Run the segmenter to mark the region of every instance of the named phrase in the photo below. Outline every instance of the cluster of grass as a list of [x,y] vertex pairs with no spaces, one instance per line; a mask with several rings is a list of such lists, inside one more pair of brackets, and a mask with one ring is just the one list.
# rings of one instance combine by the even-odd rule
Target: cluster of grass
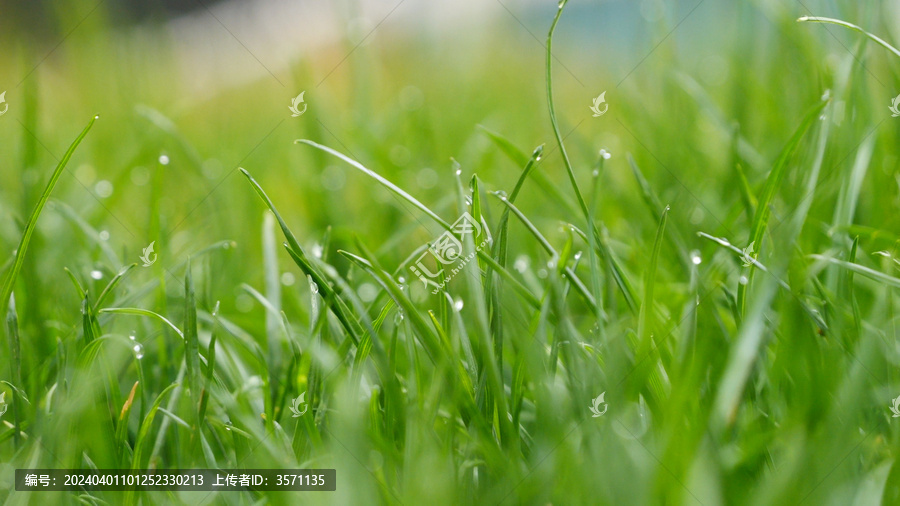
[[[591,98],[577,99],[557,66],[553,31],[566,16],[562,0],[543,48],[543,93],[482,85],[442,99],[443,82],[419,83],[430,100],[422,107],[419,87],[401,87],[394,112],[342,118],[336,91],[306,117],[301,137],[243,113],[237,126],[209,126],[187,116],[175,121],[150,106],[113,112],[112,128],[93,118],[59,158],[52,148],[65,129],[41,127],[37,105],[65,99],[39,100],[34,77],[23,89],[19,160],[2,162],[22,169],[2,174],[0,212],[8,217],[0,235],[15,251],[1,262],[7,343],[0,356],[0,389],[9,408],[0,420],[0,496],[6,503],[165,504],[286,504],[301,501],[341,504],[499,503],[526,504],[897,504],[900,499],[899,435],[888,408],[899,394],[897,334],[900,182],[886,83],[897,64],[886,41],[818,17],[798,25],[793,14],[746,2],[738,7],[741,30],[778,31],[735,42],[727,80],[710,87],[678,69],[677,59],[650,60],[615,96],[600,135],[578,130]],[[13,492],[12,470],[22,468],[337,468],[336,493]],[[465,211],[481,224],[480,233],[463,235],[463,254],[474,258],[436,295],[407,268]],[[123,167],[108,177],[113,196],[89,194],[97,167]],[[456,104],[475,90],[497,99],[488,115],[479,104]],[[374,83],[387,72],[410,77],[386,62],[378,69],[353,69]],[[152,240],[159,258],[149,268],[133,263]],[[191,109],[214,119],[227,117],[219,102]],[[98,48],[77,42],[73,59],[96,58]],[[302,394],[310,410],[292,418],[291,400]],[[488,83],[490,71],[471,70],[473,83]],[[534,64],[511,60],[537,82]],[[589,409],[602,393],[603,415]],[[526,103],[528,114],[502,112]],[[41,168],[48,158],[57,164],[52,174]]]

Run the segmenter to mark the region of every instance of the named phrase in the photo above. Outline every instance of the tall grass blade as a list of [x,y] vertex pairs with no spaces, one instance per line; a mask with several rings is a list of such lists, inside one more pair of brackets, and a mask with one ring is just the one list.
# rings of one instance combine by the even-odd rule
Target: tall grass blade
[[11,269],[7,274],[0,289],[0,305],[7,305],[12,292],[18,275],[22,268],[27,250],[38,219],[63,171],[71,158],[75,150],[85,137],[99,116],[94,116],[67,150],[57,165],[25,226],[24,232],[15,253],[15,260]]
[[[771,213],[771,208],[776,194],[787,172],[789,162],[797,149],[802,139],[811,126],[818,118],[823,108],[828,104],[830,99],[825,98],[811,108],[805,115],[799,126],[781,152],[775,162],[773,168],[768,176],[757,205],[756,212],[752,224],[748,244],[755,244],[755,252],[762,251],[762,241]],[[746,291],[750,283],[738,285],[738,307],[742,310],[744,306]],[[751,279],[752,271],[746,276]]]
[[900,58],[900,51],[879,37],[854,24],[842,20],[826,17],[808,16],[804,16],[797,19],[798,22],[806,22],[832,24],[852,29],[864,35],[878,44],[887,49]]

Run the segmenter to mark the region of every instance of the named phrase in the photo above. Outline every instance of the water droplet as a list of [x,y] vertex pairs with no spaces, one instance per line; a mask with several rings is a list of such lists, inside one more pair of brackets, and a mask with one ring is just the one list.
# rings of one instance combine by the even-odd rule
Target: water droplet
[[232,428],[233,424],[230,420],[228,421],[226,421],[224,425],[225,425],[225,430],[230,431],[231,431],[231,426]]
[[599,177],[600,173],[600,171],[596,169],[592,171],[592,176],[596,178],[597,177]]
[[93,270],[92,272],[91,270],[90,276],[92,279],[99,280],[103,278],[103,274],[101,271],[97,270]]
[[397,280],[400,284],[406,283],[406,278],[402,276],[399,276]]
[[521,255],[514,261],[514,268],[518,273],[523,273],[527,270],[529,263],[529,258],[525,255]]
[[582,256],[583,252],[579,251],[575,253],[574,258],[577,262]]
[[547,267],[551,269],[555,269],[557,265],[557,261],[553,259],[552,259],[547,262]]
[[319,286],[314,282],[310,282],[310,289],[313,294],[318,294],[319,292]]
[[458,176],[460,176],[462,172],[461,169],[457,169],[455,173]]
[[464,306],[464,301],[461,299],[456,299],[454,302],[454,306],[455,310],[460,311]]
[[499,191],[495,191],[494,194],[503,200],[504,200],[507,198],[507,194],[506,192],[502,190],[497,190]]
[[611,153],[609,152],[605,149],[601,149],[599,152],[599,156],[604,160],[607,160],[611,158]]
[[747,285],[749,281],[748,277],[746,276],[741,276],[739,279],[739,283],[742,285]]
[[105,230],[104,230],[100,232],[99,231],[99,236],[100,240],[105,241],[109,240],[110,236],[109,232]]
[[535,161],[541,161],[543,157],[541,156],[537,156],[535,159]]
[[699,265],[702,261],[702,259],[698,250],[692,250],[690,254],[691,262],[695,265]]
[[317,243],[313,245],[312,251],[313,255],[317,258],[322,258],[323,250],[323,246]]
[[159,156],[158,160],[161,165],[168,165],[170,162],[170,158],[166,155],[164,154]]
[[404,316],[403,311],[399,311],[395,314],[394,321],[394,325],[398,325],[404,320]]
[[131,331],[133,332],[128,336],[130,340],[134,341],[136,340],[135,331]]
[[290,286],[294,285],[295,281],[295,278],[293,274],[289,272],[285,272],[280,276],[280,280],[282,284],[286,286]]
[[114,189],[112,183],[106,180],[101,180],[94,185],[94,190],[98,197],[102,198],[106,198],[110,197],[113,193]]
[[135,356],[135,358],[139,360],[143,358],[144,354],[142,345],[138,343],[136,343],[132,348],[134,352]]
[[546,278],[548,276],[548,272],[547,270],[542,268],[543,269],[539,269],[537,272],[538,277],[542,279]]

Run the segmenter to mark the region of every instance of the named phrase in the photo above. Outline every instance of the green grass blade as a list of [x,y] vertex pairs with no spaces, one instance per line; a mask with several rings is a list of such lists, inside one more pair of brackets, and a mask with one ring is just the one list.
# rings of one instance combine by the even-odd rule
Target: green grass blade
[[798,18],[797,22],[806,22],[832,24],[852,29],[862,34],[890,51],[897,56],[900,57],[900,51],[879,37],[854,24],[841,20],[832,18],[812,16],[805,16]]
[[99,313],[104,313],[123,314],[137,316],[142,316],[156,318],[165,324],[173,330],[183,339],[185,338],[184,333],[170,321],[161,315],[151,311],[139,308],[104,308],[99,310]]
[[26,223],[24,232],[15,253],[15,260],[11,269],[7,274],[0,291],[0,305],[5,306],[8,302],[13,290],[18,275],[22,268],[27,250],[38,219],[63,171],[71,158],[75,150],[85,137],[99,116],[94,116],[67,150],[57,165],[31,215]]
[[[132,408],[136,392],[140,382],[135,382],[119,414],[117,421],[115,436],[116,447],[119,448],[119,463],[120,467],[124,467],[125,460],[128,456],[127,451],[128,418]],[[131,456],[133,457],[133,452]]]
[[[12,382],[21,387],[23,387],[21,373],[21,351],[19,333],[18,318],[15,303],[15,297],[11,294],[9,301],[6,319],[9,342],[8,342],[10,354],[10,375]],[[20,410],[19,396],[14,391],[12,400],[14,444],[17,451],[20,445],[21,433],[20,419],[21,415]]]
[[134,452],[131,469],[138,470],[144,469],[148,466],[144,456],[146,454],[149,443],[149,437],[153,422],[157,412],[160,408],[162,402],[166,395],[179,385],[173,382],[158,395],[141,424],[135,443]]
[[[271,306],[272,310],[265,313],[267,345],[268,355],[273,370],[280,371],[281,367],[280,360],[282,353],[279,345],[281,340],[281,326],[280,315],[282,307],[280,277],[277,254],[278,250],[275,234],[275,219],[273,213],[265,212],[262,230],[262,248],[263,258],[265,299]],[[327,251],[327,247],[323,247],[323,251]]]
[[[831,98],[825,98],[811,108],[806,114],[796,130],[777,158],[773,167],[768,176],[757,206],[753,220],[748,244],[753,244],[757,253],[762,250],[762,241],[771,213],[771,208],[776,194],[787,172],[790,160],[797,149],[802,139],[811,126],[818,118],[822,110],[829,102]],[[747,288],[750,283],[738,285],[738,308],[743,311]],[[748,279],[752,279],[752,269],[748,274]]]
[[638,357],[642,357],[649,352],[652,344],[652,335],[654,308],[654,295],[657,276],[657,267],[667,221],[669,206],[666,206],[662,211],[648,267],[644,279],[644,296],[640,308],[638,319],[638,328],[639,350]]
[[[521,221],[542,247],[552,258],[557,259],[559,255],[549,242],[521,211],[505,197],[497,196],[516,216]],[[596,301],[588,289],[577,276],[570,266],[565,266],[563,273],[589,305],[593,309],[597,307]]]
[[188,383],[192,402],[192,413],[199,413],[200,375],[201,375],[200,364],[197,312],[192,274],[191,263],[189,258],[186,269],[184,285],[185,301],[183,333],[184,339],[184,351],[187,368]]
[[337,251],[352,261],[373,277],[388,293],[397,305],[403,310],[405,315],[419,332],[420,341],[433,362],[439,361],[440,349],[439,338],[431,327],[392,277],[375,263],[372,258],[357,241],[358,246],[363,251],[362,255],[357,255],[341,250]]
[[[558,5],[558,9],[550,28],[547,39],[546,48],[546,92],[551,123],[569,179],[578,202],[580,208],[589,224],[591,223],[591,216],[584,198],[578,186],[574,171],[570,161],[561,135],[556,116],[552,88],[552,62],[553,58],[552,49],[552,43],[553,35],[564,8],[568,0],[561,0]],[[594,229],[591,226],[589,230]]]
[[360,163],[331,148],[306,139],[298,139],[294,143],[302,143],[316,148],[334,156],[342,160],[370,177],[392,192],[399,196],[423,212],[447,230],[451,230],[451,224],[445,221],[437,215],[426,206],[399,187],[382,176],[364,166]]
[[839,260],[828,256],[814,254],[808,256],[812,259],[825,262],[830,263],[888,286],[896,288],[900,288],[900,279],[864,266],[846,261]]
[[827,99],[819,102],[806,113],[800,125],[796,130],[777,158],[767,179],[759,201],[753,221],[749,242],[755,244],[758,252],[770,216],[771,208],[774,198],[787,172],[790,159],[797,149],[802,138],[819,116],[822,110],[828,103]]
[[245,175],[260,197],[275,216],[288,242],[285,246],[289,254],[294,261],[306,275],[310,276],[322,292],[322,296],[326,301],[333,302],[333,310],[335,315],[347,331],[354,343],[359,345],[361,330],[357,321],[350,316],[352,314],[349,308],[342,298],[336,294],[322,272],[310,261],[309,257],[290,230],[271,200],[262,188],[250,174],[245,169],[241,168],[241,172]]
[[86,294],[85,290],[78,279],[75,276],[67,267],[64,267],[64,270],[69,278],[72,282],[79,296],[79,300],[83,300]]
[[109,294],[113,291],[123,278],[129,271],[137,266],[137,264],[133,263],[121,269],[110,281],[100,294],[94,306],[95,311],[98,311],[102,303]]

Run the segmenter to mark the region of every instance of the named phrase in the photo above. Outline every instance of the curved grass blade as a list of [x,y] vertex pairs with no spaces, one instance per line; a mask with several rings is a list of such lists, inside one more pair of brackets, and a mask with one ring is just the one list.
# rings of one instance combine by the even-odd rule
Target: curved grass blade
[[364,166],[360,163],[331,148],[306,139],[299,139],[294,142],[309,145],[332,155],[344,161],[380,183],[384,187],[396,194],[417,208],[424,212],[448,231],[452,228],[450,224],[442,219],[438,216],[426,206],[406,192],[385,178]]
[[[525,153],[513,145],[512,142],[498,133],[488,129],[482,125],[476,126],[484,132],[517,167],[522,167],[527,163],[528,157]],[[544,191],[557,203],[571,213],[576,213],[577,211],[571,201],[565,198],[562,192],[546,175],[539,171],[533,171],[529,173],[536,181],[540,189]]]
[[875,35],[854,24],[841,20],[832,18],[812,16],[805,16],[798,18],[797,22],[806,22],[832,24],[852,29],[866,36],[883,47],[900,57],[900,51],[882,39]]
[[[779,278],[768,268],[758,260],[754,258],[746,256],[743,251],[733,245],[725,239],[712,236],[703,232],[698,232],[698,236],[712,241],[736,253],[745,261],[749,261],[749,263],[763,272],[768,274],[776,281],[779,286],[792,295],[810,318],[822,331],[826,330],[828,326],[819,313],[815,311],[804,301],[794,293],[790,286],[783,280]],[[739,314],[736,315],[735,321],[739,322],[741,318]],[[735,301],[735,309],[737,309],[737,304]]]
[[67,150],[59,162],[26,224],[23,235],[16,250],[14,264],[4,280],[0,293],[0,308],[7,304],[12,293],[15,282],[24,262],[26,252],[38,219],[62,173],[77,147],[85,137],[99,116],[94,116]]
[[330,305],[333,301],[332,311],[347,331],[354,343],[358,346],[360,339],[361,329],[358,322],[351,317],[351,311],[343,299],[336,294],[324,275],[310,260],[304,249],[300,245],[296,238],[290,230],[271,200],[262,188],[250,174],[245,169],[241,168],[241,172],[245,175],[260,197],[275,216],[288,242],[285,246],[289,254],[297,265],[306,275],[310,276],[322,292],[323,297]]
[[[522,214],[520,210],[505,197],[499,196],[497,197],[514,213],[537,240],[544,250],[554,258],[558,258],[559,254],[555,250],[549,242],[527,218]],[[563,273],[575,287],[592,309],[597,307],[596,302],[593,296],[587,288],[577,276],[570,266],[565,266]]]
[[123,314],[139,316],[153,317],[161,321],[167,325],[172,329],[183,339],[185,338],[184,333],[170,321],[161,315],[151,311],[139,308],[104,308],[97,311],[100,313],[106,313]]
[[129,265],[121,269],[110,281],[98,297],[98,299],[94,306],[95,311],[99,310],[100,306],[104,300],[115,288],[119,283],[125,274],[126,274],[133,268],[137,266],[136,262]]
[[[446,230],[452,230],[452,226],[416,199],[386,179],[355,161],[330,148],[311,141],[301,139],[294,142],[310,145],[333,155],[345,161],[365,173],[393,192],[398,194],[417,208],[423,211],[439,225]],[[241,169],[254,185],[263,199],[275,213],[285,231],[286,227],[271,202],[249,173]],[[478,250],[478,257],[497,269],[497,265],[486,251]],[[534,299],[533,295],[529,297],[530,292],[519,284],[516,288],[533,303]],[[497,270],[508,279],[515,279],[504,269]],[[414,253],[409,257],[408,262],[415,258]],[[292,235],[287,238],[291,241]]]
[[865,277],[895,288],[900,288],[900,279],[864,266],[858,264],[840,260],[822,255],[814,254],[808,256],[816,260],[830,263],[838,266]]
[[64,267],[64,270],[75,287],[79,295],[79,298],[83,300],[86,295],[86,292],[83,287],[79,281],[71,271],[66,267]]
[[[498,227],[498,239],[495,246],[494,257],[501,266],[505,267],[507,260],[508,230],[508,225],[510,209],[507,207],[502,213]],[[536,147],[533,152],[531,158],[524,163],[524,168],[508,198],[511,203],[514,203],[523,184],[528,175],[532,170],[540,159],[543,152],[543,145]],[[490,277],[487,281],[490,282]]]
[[560,150],[568,176],[581,209],[589,224],[593,223],[586,203],[578,187],[576,177],[563,142],[555,112],[552,89],[552,43],[553,35],[567,1],[563,0],[559,2],[557,11],[548,34],[546,46],[546,91],[548,102],[548,106],[552,128]]
[[434,364],[439,361],[441,347],[439,339],[433,329],[419,313],[403,291],[389,274],[379,267],[357,240],[357,245],[365,256],[360,256],[341,250],[337,251],[346,257],[367,272],[386,290],[397,305],[401,308],[417,330],[423,346]]

